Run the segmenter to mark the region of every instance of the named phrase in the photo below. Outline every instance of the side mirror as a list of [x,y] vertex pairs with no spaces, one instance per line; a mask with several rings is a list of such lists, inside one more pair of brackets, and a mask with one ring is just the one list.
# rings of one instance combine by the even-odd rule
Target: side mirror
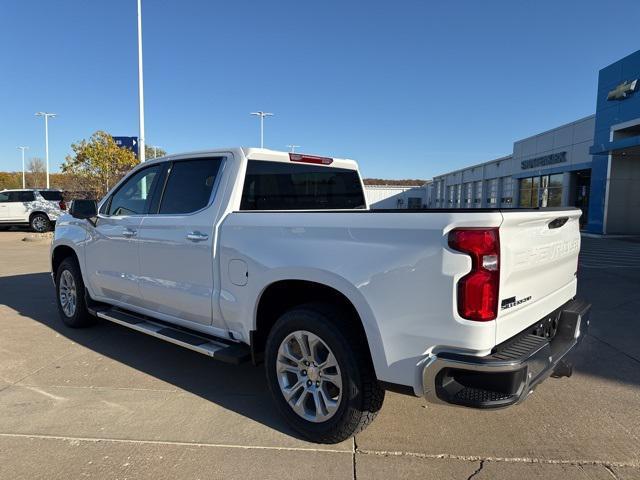
[[72,201],[69,211],[70,215],[78,219],[94,219],[98,214],[98,208],[96,200],[77,199]]

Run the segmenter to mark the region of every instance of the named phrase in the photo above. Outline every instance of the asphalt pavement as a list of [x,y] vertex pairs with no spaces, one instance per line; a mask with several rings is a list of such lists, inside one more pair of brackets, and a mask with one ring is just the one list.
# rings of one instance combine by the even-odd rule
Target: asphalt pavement
[[579,293],[593,303],[591,333],[572,357],[576,365],[572,378],[547,379],[525,403],[505,410],[487,412],[427,404],[424,400],[387,392],[385,404],[374,424],[356,438],[337,445],[315,445],[298,438],[274,411],[261,368],[249,365],[231,366],[105,321],[89,329],[75,330],[65,327],[58,318],[48,264],[49,240],[22,242],[25,232],[0,232],[0,479],[41,479],[106,478],[131,479],[222,478],[457,479],[640,479],[640,243],[618,239],[583,238]]

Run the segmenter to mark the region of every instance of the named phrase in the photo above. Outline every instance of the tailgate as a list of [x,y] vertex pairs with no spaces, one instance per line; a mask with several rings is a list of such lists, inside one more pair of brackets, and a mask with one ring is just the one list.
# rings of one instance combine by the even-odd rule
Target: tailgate
[[579,220],[581,213],[578,209],[557,209],[551,210],[512,211],[502,210],[503,220],[499,230],[501,250],[499,314],[497,318],[496,343],[505,341],[542,318],[575,296],[576,292],[576,275],[580,243]]

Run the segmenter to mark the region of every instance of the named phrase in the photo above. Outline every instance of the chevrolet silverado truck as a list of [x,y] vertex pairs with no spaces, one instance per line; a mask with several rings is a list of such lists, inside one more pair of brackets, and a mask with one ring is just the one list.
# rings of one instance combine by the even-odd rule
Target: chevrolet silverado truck
[[51,263],[59,315],[69,327],[85,327],[100,318],[224,361],[264,363],[267,383],[276,408],[299,434],[315,442],[339,442],[366,428],[381,408],[386,390],[409,393],[435,402],[480,409],[504,407],[522,402],[545,377],[569,369],[564,357],[587,333],[589,305],[576,297],[579,244],[579,210],[572,208],[500,209],[369,210],[355,161],[251,148],[231,148],[164,157],[141,164],[118,183],[99,203],[77,199],[58,221],[51,250]]

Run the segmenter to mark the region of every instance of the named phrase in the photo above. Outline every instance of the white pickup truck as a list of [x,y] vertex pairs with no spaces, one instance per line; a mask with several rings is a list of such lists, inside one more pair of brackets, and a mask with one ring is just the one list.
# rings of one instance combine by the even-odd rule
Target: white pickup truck
[[70,327],[83,327],[99,317],[228,362],[265,362],[268,385],[276,406],[296,431],[315,442],[339,442],[368,426],[382,406],[385,390],[407,392],[437,402],[476,408],[497,408],[519,403],[544,379],[567,368],[562,358],[581,340],[587,329],[589,304],[575,298],[580,239],[577,209],[507,209],[369,210],[355,161],[250,148],[232,148],[165,157],[139,165],[100,202],[74,201],[68,214],[58,220],[50,257],[61,319]]

